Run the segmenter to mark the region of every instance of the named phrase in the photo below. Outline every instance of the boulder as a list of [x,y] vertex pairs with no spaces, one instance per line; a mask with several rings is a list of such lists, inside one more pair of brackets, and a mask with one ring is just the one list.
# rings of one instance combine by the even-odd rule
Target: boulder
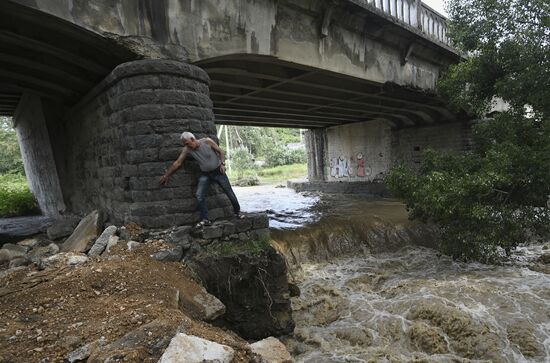
[[37,263],[42,259],[56,254],[59,252],[59,246],[58,246],[54,243],[50,243],[49,245],[41,247],[35,248],[28,254],[28,257],[32,262]]
[[183,255],[183,250],[182,246],[178,245],[173,248],[168,249],[164,249],[158,252],[154,255],[154,258],[160,261],[171,262],[173,262],[180,261]]
[[171,341],[158,363],[177,363],[181,362],[192,363],[212,362],[227,363],[231,363],[235,353],[231,347],[200,338],[195,336],[178,333]]
[[293,362],[290,354],[283,343],[282,343],[277,339],[273,337],[269,337],[267,338],[252,344],[250,346],[252,352],[256,357],[258,363],[289,363]]
[[129,251],[132,251],[139,247],[141,244],[138,242],[134,241],[130,241],[128,242],[127,243],[127,247]]
[[[225,305],[218,299],[213,295],[208,293],[205,289],[201,287],[199,292],[191,297],[193,302],[199,305],[200,317],[203,320],[207,321],[211,321],[217,318],[225,313],[226,309]],[[187,296],[185,293],[179,296]]]
[[61,250],[65,252],[86,252],[91,246],[92,241],[99,235],[101,220],[99,211],[95,210],[82,219],[74,231],[62,245]]
[[27,250],[31,249],[39,245],[40,244],[40,240],[36,238],[30,238],[28,239],[27,239],[17,242],[17,245],[27,248]]
[[83,254],[78,254],[70,252],[64,253],[66,252],[60,252],[62,253],[55,254],[51,256],[40,259],[40,266],[43,268],[50,266],[54,264],[65,264],[73,266],[82,264],[88,261],[89,258]]
[[193,231],[193,235],[198,238],[201,238],[207,240],[214,239],[222,237],[223,233],[224,227],[223,225],[216,224],[211,226],[206,226],[200,229],[195,230]]
[[[150,361],[151,355],[159,355],[166,347],[177,331],[178,323],[170,319],[164,318],[160,318],[141,326],[134,330],[129,332],[120,338],[98,349],[92,350],[90,356],[86,362],[91,363],[118,362],[139,362]],[[183,362],[188,362],[184,359]]]
[[189,240],[190,234],[192,227],[190,226],[181,226],[174,228],[167,236],[166,240],[170,243],[181,245],[185,249],[189,248]]
[[82,264],[88,261],[89,259],[87,256],[83,255],[72,254],[68,254],[67,257],[66,261],[67,265],[72,265],[70,266],[78,265]]
[[27,248],[15,244],[7,243],[3,245],[2,249],[0,249],[0,264],[6,263],[15,258],[20,257],[24,257],[27,251]]
[[69,353],[65,356],[65,360],[71,363],[83,361],[89,357],[93,351],[105,345],[105,341],[104,337],[97,340],[87,344]]
[[119,238],[119,237],[115,235],[110,237],[106,247],[103,253],[104,254],[109,252],[111,248],[118,244]]
[[46,230],[47,235],[49,239],[56,239],[68,236],[73,232],[75,228],[78,224],[80,220],[77,216],[65,216],[55,220],[51,226]]
[[26,266],[31,262],[28,258],[24,256],[19,256],[21,257],[16,257],[12,259],[9,263],[9,269],[22,266]]
[[117,231],[117,227],[113,225],[111,225],[106,228],[103,232],[97,239],[91,248],[88,253],[88,256],[99,256],[105,249],[109,241],[110,237],[113,237]]

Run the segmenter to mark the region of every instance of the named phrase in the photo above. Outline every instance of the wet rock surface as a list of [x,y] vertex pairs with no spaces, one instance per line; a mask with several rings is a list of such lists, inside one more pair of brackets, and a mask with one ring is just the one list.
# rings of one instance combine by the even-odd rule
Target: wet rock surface
[[286,276],[287,271],[284,258],[271,247],[267,247],[255,252],[227,251],[225,255],[218,255],[214,252],[206,253],[197,255],[190,264],[209,292],[221,300],[226,307],[226,313],[217,322],[231,328],[247,339],[260,339],[270,336],[277,336],[290,333],[294,328],[289,298],[288,283]]
[[270,337],[254,343],[250,345],[251,350],[253,354],[257,357],[256,359],[258,363],[289,363],[293,362],[292,358],[284,345],[277,339],[273,337]]

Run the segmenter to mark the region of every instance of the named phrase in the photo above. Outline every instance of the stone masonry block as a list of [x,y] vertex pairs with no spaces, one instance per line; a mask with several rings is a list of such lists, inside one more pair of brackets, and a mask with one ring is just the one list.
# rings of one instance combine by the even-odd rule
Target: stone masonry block
[[158,160],[159,150],[158,148],[148,148],[150,149],[134,150],[130,150],[125,152],[126,159],[129,163],[134,164],[146,162],[156,161]]
[[159,79],[161,84],[161,88],[168,89],[181,89],[193,91],[199,93],[205,94],[209,94],[209,89],[207,84],[192,79],[188,79],[183,77],[175,77],[172,75],[159,75]]
[[114,95],[141,89],[154,89],[162,87],[161,79],[162,75],[150,74],[142,74],[144,75],[135,76],[126,78],[117,83],[114,87],[110,88],[108,94]]
[[128,192],[130,197],[132,201],[139,202],[147,202],[168,200],[185,198],[194,199],[192,189],[187,186],[186,187],[168,188],[163,188],[159,190],[153,190],[149,191],[145,190],[137,191],[132,191]]
[[252,228],[255,229],[259,229],[268,228],[269,226],[269,218],[267,214],[263,213],[253,213],[255,214],[250,214],[246,216],[251,219],[252,219]]
[[115,112],[113,115],[116,119],[118,117],[122,123],[130,122],[134,121],[151,120],[162,119],[162,112],[163,108],[161,105],[153,104],[145,104],[143,105],[135,106]]
[[199,231],[199,235],[201,238],[208,239],[213,239],[222,237],[223,233],[223,229],[221,226],[217,225],[213,225],[211,226],[205,227],[201,230]]
[[175,75],[198,81],[207,84],[209,83],[209,76],[205,71],[198,67],[185,63],[169,60],[164,60],[160,61],[155,59],[146,59],[124,63],[116,67],[108,77],[114,79],[119,79],[126,80],[133,76],[145,74],[164,74]]
[[159,183],[159,179],[161,175],[156,176],[136,177],[129,177],[129,186],[130,190],[157,190],[163,188],[178,188],[184,186],[188,186],[196,184],[196,176],[191,175],[183,173],[176,173],[170,177],[166,185],[161,187]]
[[138,173],[137,174],[141,176],[162,176],[170,165],[170,163],[164,162],[152,162],[150,163],[144,163],[138,164],[137,168]]
[[123,223],[127,223],[132,222],[142,226],[146,226],[150,228],[159,228],[171,226],[176,224],[176,217],[172,215],[163,215],[159,216],[133,216],[127,217]]
[[179,147],[173,147],[161,148],[158,152],[158,160],[163,161],[172,161],[176,160],[181,153],[182,152],[182,148],[181,146]]
[[171,133],[163,134],[162,136],[162,140],[160,146],[164,148],[176,147],[180,147],[180,149],[182,148],[181,139],[180,140],[181,134],[182,133],[177,132],[173,132]]
[[208,121],[213,123],[214,117],[213,111],[210,109],[191,105],[187,106],[181,105],[165,105],[162,108],[162,117],[157,117],[160,118],[169,119],[178,118],[191,119]]
[[126,138],[127,143],[129,148],[135,149],[139,149],[139,150],[147,148],[157,148],[163,143],[165,139],[165,135],[150,134],[152,135],[144,135],[130,136]]
[[237,219],[233,222],[235,226],[236,232],[245,232],[251,229],[252,227],[252,220],[248,218],[244,218],[246,219]]
[[236,229],[234,224],[229,221],[222,221],[216,224],[223,228],[223,234],[224,236],[228,236],[234,234]]
[[178,244],[182,242],[188,242],[192,227],[190,226],[180,226],[175,228],[169,233],[167,237],[167,241],[170,243]]
[[156,104],[162,102],[158,102],[158,98],[154,90],[138,90],[136,91],[129,91],[119,94],[111,99],[110,105],[115,112],[137,106],[151,104]]

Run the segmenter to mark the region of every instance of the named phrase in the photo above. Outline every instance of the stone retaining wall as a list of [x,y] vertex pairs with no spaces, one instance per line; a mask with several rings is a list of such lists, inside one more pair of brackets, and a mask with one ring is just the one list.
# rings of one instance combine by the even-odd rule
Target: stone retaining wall
[[[121,64],[85,98],[66,118],[65,164],[65,171],[60,177],[69,211],[86,212],[96,208],[105,209],[112,223],[119,224],[134,222],[143,226],[156,228],[177,225],[190,224],[198,220],[195,192],[199,170],[195,162],[187,160],[182,169],[172,175],[166,187],[159,187],[159,178],[181,152],[180,133],[191,130],[198,138],[206,136],[215,138],[216,129],[213,121],[212,102],[209,97],[209,76],[200,68],[180,62],[164,60],[143,60]],[[229,202],[218,187],[213,187],[208,202],[211,218],[216,219],[233,213]]]

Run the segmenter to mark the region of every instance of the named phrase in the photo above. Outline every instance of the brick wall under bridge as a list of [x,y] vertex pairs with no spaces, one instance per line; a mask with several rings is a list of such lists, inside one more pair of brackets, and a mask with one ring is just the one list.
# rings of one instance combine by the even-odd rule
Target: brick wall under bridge
[[[427,149],[432,149],[442,151],[464,151],[470,148],[471,143],[469,122],[451,122],[405,128],[394,128],[388,123],[384,121],[371,121],[367,122],[354,123],[322,129],[310,130],[306,133],[306,143],[308,151],[308,179],[319,189],[319,182],[344,183],[362,182],[366,184],[382,182],[384,176],[393,165],[403,163],[414,167],[420,165],[422,152]],[[349,190],[347,186],[342,186],[341,190]],[[378,193],[381,188],[374,188]],[[332,192],[338,189],[329,188]],[[355,188],[362,191],[366,188]]]

